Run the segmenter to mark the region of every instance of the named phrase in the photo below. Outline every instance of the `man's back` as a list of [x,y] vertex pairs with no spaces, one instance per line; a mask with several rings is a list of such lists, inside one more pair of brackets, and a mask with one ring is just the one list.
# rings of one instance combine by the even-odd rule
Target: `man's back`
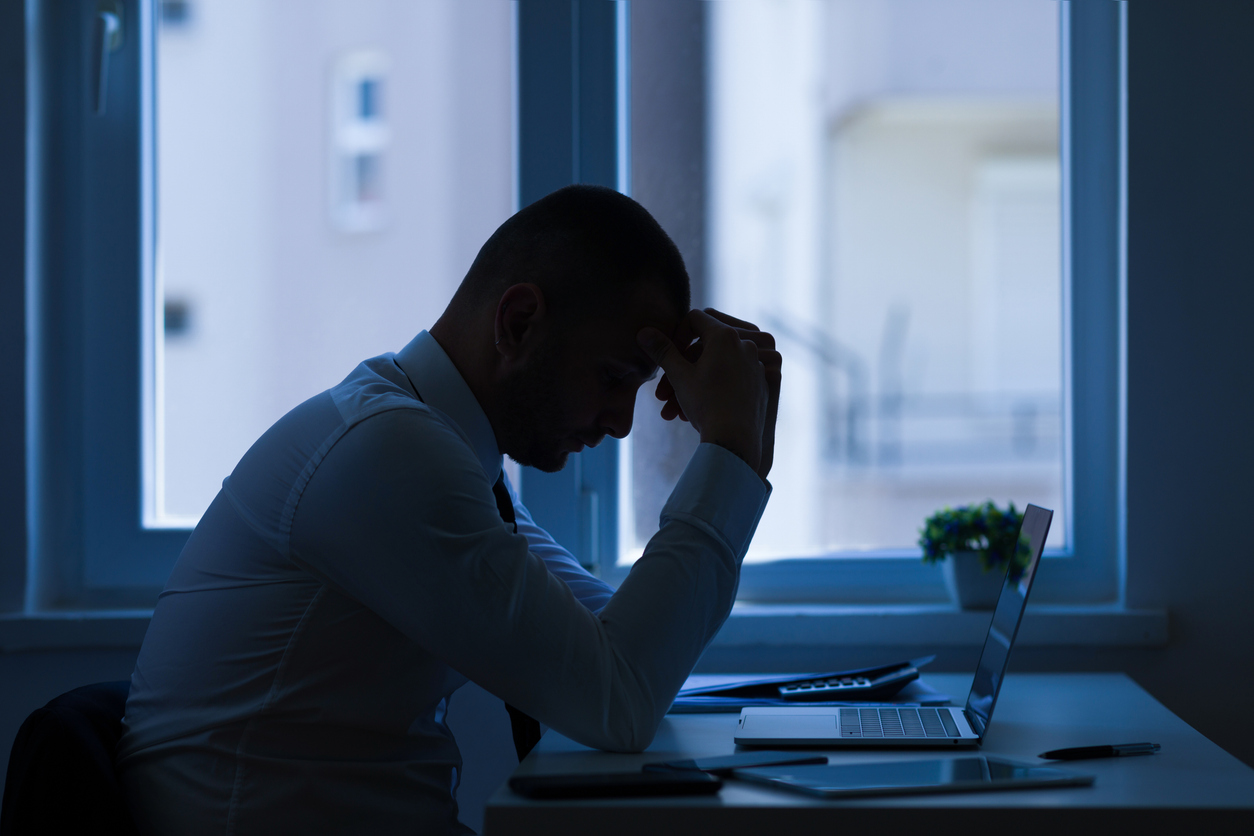
[[[386,832],[402,822],[456,820],[450,792],[455,787],[461,757],[444,722],[445,698],[466,681],[369,609],[291,560],[291,522],[301,488],[320,458],[346,430],[384,411],[406,409],[433,423],[441,420],[404,390],[393,362],[385,356],[361,365],[344,383],[293,410],[256,443],[227,481],[192,536],[163,593],[135,673],[119,755],[121,772],[132,793],[175,799],[178,828],[186,827],[189,804],[207,833],[227,832],[230,814],[247,811],[247,832],[376,829],[360,819],[362,793]],[[270,811],[282,820],[258,818],[258,811]],[[336,821],[338,811],[353,816],[352,821]]]

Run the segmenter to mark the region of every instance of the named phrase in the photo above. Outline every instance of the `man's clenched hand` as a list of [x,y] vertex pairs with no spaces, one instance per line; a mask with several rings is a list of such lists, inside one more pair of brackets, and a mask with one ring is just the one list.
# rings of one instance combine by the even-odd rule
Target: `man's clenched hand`
[[664,402],[661,413],[665,420],[677,418],[691,422],[703,441],[719,444],[744,459],[764,480],[772,467],[782,361],[771,335],[745,322],[712,309],[690,311],[678,330],[675,343],[654,328],[644,328],[637,337],[641,345],[665,373],[657,386],[657,397]]

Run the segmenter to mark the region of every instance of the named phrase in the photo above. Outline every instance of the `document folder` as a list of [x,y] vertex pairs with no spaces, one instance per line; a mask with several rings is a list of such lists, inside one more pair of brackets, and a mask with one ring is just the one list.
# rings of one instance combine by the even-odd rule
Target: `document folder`
[[[811,705],[868,705],[872,703],[922,705],[944,705],[950,701],[949,696],[938,692],[919,680],[919,669],[933,660],[933,655],[887,665],[842,671],[745,678],[741,676],[696,674],[690,677],[670,708],[672,713],[739,712],[743,707],[756,706]],[[825,684],[844,680],[859,683],[830,686]]]

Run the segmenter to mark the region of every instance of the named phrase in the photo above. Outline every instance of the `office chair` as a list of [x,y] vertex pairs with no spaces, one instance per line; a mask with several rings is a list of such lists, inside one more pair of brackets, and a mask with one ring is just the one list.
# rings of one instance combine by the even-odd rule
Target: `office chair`
[[123,731],[121,724],[130,683],[121,681],[92,684],[67,692],[33,712],[21,725],[11,751],[0,813],[0,836],[26,836],[30,834],[65,834],[84,833],[135,836],[137,832],[114,771],[113,751]]

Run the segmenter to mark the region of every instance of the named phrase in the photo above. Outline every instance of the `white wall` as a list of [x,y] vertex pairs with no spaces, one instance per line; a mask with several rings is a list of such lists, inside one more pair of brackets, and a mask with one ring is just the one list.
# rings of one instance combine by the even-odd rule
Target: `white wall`
[[[340,381],[358,362],[401,347],[439,316],[487,236],[513,212],[512,97],[513,57],[510,4],[493,0],[426,0],[197,0],[186,23],[158,28],[158,233],[165,297],[189,303],[189,331],[164,341],[164,509],[170,516],[195,521],[243,453],[268,426],[297,404]],[[365,49],[383,56],[382,111],[390,139],[381,159],[384,224],[366,231],[348,231],[335,224],[332,125],[333,70],[344,55]]]

